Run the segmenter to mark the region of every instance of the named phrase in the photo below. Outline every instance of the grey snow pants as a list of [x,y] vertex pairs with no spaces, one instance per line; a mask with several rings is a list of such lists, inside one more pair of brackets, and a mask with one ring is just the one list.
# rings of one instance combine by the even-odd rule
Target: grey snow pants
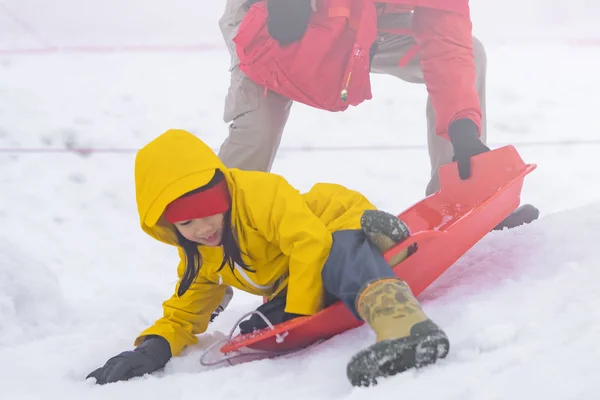
[[[368,284],[384,278],[395,278],[393,271],[377,248],[370,242],[362,230],[344,230],[332,233],[333,242],[330,253],[321,271],[322,282],[325,290],[324,306],[328,307],[338,301],[343,302],[357,320],[362,320],[356,309],[356,300],[359,294]],[[279,295],[258,307],[257,311],[261,312],[263,316],[254,314],[248,320],[242,321],[239,325],[241,333],[249,333],[254,330],[266,328],[266,324],[262,318],[266,318],[273,324],[278,324],[286,321],[285,309],[286,299],[285,290]]]
[[344,230],[332,233],[333,242],[330,254],[322,270],[322,279],[326,294],[326,307],[338,300],[342,301],[358,320],[362,320],[356,309],[356,297],[366,285],[383,278],[397,277],[380,252],[368,239],[362,230]]

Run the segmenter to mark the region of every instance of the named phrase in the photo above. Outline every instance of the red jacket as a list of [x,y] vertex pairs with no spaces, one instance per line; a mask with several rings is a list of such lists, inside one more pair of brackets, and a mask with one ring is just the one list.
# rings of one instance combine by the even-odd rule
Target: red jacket
[[407,5],[414,7],[414,12],[412,30],[417,44],[425,81],[437,117],[436,134],[447,138],[448,126],[457,119],[470,118],[481,130],[481,108],[475,85],[476,74],[472,41],[472,28],[468,0],[386,0],[388,9],[394,5],[404,9]]
[[[313,25],[300,41],[288,46],[280,47],[269,35],[266,28],[267,17],[265,4],[254,4],[240,27],[234,40],[240,61],[240,68],[252,79],[267,90],[272,90],[295,100],[317,107],[334,111],[342,111],[350,105],[354,105],[371,98],[369,76],[368,48],[376,36],[376,15],[374,4],[385,4],[384,12],[403,12],[414,11],[412,29],[396,32],[413,35],[417,45],[401,58],[400,64],[406,63],[418,52],[420,57],[425,83],[437,116],[436,133],[446,139],[449,125],[457,119],[469,118],[481,127],[481,109],[475,85],[475,67],[468,0],[322,0],[327,5],[313,14]],[[344,13],[362,16],[349,22],[358,29],[348,31]]]

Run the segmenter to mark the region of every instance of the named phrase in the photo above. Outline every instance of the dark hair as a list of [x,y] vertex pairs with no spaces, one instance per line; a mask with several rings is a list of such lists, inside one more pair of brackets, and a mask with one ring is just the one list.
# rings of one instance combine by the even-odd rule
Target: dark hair
[[[232,223],[231,207],[224,215],[223,227],[222,244],[224,252],[224,257],[221,265],[218,270],[219,272],[227,264],[233,272],[236,264],[248,272],[256,272],[242,261],[242,253],[239,247]],[[198,243],[189,240],[182,236],[178,229],[175,228],[175,233],[179,244],[185,252],[186,258],[186,267],[180,284],[177,293],[180,297],[184,295],[198,275],[202,264],[201,256],[198,250]],[[214,186],[222,180],[224,176],[220,170],[216,170],[215,175],[208,184],[185,194],[186,196],[206,190]]]

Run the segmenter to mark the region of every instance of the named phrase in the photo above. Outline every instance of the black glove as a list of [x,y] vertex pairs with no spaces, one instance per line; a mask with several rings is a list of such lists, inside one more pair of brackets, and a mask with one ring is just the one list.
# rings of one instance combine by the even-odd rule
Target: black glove
[[283,47],[299,40],[304,36],[311,16],[312,10],[310,0],[267,0],[268,22],[267,26],[269,34]]
[[169,343],[164,338],[154,335],[149,335],[146,340],[132,351],[126,351],[108,360],[104,366],[95,370],[85,378],[95,377],[97,384],[104,384],[119,381],[125,381],[131,378],[153,372],[164,367],[172,355]]
[[[291,319],[301,316],[302,315],[289,313],[285,312],[286,299],[286,295],[280,295],[258,307],[256,311],[260,311],[273,325],[276,325]],[[239,324],[241,334],[246,334],[254,331],[263,329],[267,327],[267,324],[261,316],[257,314],[253,314],[249,319],[244,321]]]
[[462,180],[468,179],[471,175],[471,171],[470,158],[478,154],[486,152],[490,150],[479,138],[477,125],[471,119],[459,119],[450,124],[448,132],[454,151],[453,161],[456,161],[458,165],[459,175]]

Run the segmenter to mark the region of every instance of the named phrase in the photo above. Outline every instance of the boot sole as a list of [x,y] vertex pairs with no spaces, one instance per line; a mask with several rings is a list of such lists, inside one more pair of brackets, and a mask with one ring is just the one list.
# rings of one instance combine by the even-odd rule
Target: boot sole
[[[362,230],[369,236],[380,234],[384,235],[396,244],[400,243],[410,236],[410,230],[397,216],[378,210],[365,210],[362,215],[360,221]],[[412,255],[417,249],[417,243],[409,246],[407,256]]]
[[369,386],[378,384],[377,379],[392,376],[412,368],[420,368],[434,363],[441,358],[445,358],[449,351],[449,342],[447,337],[441,330],[424,336],[415,336],[379,342],[356,354],[348,364],[347,371],[348,378],[353,386]]

